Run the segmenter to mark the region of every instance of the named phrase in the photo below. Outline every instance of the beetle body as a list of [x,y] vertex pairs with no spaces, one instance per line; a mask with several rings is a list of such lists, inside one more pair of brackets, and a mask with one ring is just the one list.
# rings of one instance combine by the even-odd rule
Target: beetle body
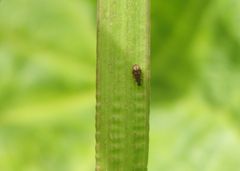
[[135,64],[134,64],[132,68],[132,73],[135,80],[138,86],[141,86],[142,80],[142,71],[139,65]]

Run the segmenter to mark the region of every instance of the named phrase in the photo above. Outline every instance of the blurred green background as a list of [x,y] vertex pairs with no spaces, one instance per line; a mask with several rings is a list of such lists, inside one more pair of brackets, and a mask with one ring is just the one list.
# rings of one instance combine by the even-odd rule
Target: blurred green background
[[[96,0],[0,0],[0,171],[94,171],[95,159],[94,155],[95,133],[94,121],[95,115],[96,14]],[[151,18],[152,22],[152,43],[151,47],[152,55],[152,88],[149,165],[149,171],[239,171],[240,165],[240,66],[240,0],[152,0]]]

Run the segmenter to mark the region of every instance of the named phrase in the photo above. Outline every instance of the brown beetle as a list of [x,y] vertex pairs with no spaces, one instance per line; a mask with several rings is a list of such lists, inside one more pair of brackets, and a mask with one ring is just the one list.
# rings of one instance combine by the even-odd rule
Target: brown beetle
[[132,73],[135,80],[138,86],[140,86],[142,82],[142,71],[139,65],[135,64],[134,64],[132,68]]

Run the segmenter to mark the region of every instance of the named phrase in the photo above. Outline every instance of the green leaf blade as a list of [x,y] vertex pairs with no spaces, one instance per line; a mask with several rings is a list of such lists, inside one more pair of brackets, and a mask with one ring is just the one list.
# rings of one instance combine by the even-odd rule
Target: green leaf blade
[[[138,170],[147,170],[148,148],[149,114],[150,64],[149,59],[150,55],[149,50],[149,0],[138,1],[126,0],[121,1],[113,0],[98,0],[98,37],[97,60],[97,100],[96,123],[96,171],[115,170],[121,170],[125,171]],[[132,65],[137,64],[141,67],[142,73],[142,82],[140,86],[136,83],[132,73]]]

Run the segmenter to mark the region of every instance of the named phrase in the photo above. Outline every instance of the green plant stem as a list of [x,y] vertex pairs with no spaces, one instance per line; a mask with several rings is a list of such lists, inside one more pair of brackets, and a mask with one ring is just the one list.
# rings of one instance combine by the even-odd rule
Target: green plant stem
[[[150,81],[150,56],[149,37],[150,33],[149,28],[149,0],[98,0],[97,29],[97,93],[96,122],[96,171],[147,171],[149,131],[149,103]],[[142,79],[140,87],[136,82],[132,73],[132,65],[137,64],[141,67],[142,73]]]

